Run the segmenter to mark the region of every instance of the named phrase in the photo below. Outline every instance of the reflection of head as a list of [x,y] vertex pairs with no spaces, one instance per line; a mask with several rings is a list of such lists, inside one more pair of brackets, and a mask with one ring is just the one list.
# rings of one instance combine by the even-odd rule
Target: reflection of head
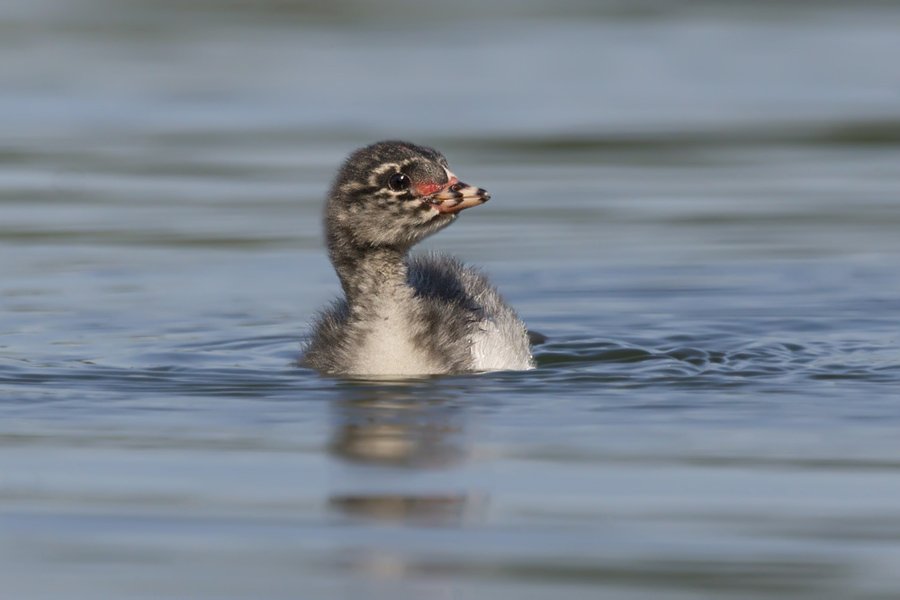
[[404,522],[412,522],[432,525],[437,524],[446,525],[460,522],[473,513],[473,502],[470,496],[463,494],[452,495],[422,494],[413,495],[395,494],[385,494],[355,495],[348,494],[344,495],[333,495],[329,500],[329,505],[334,509],[349,516],[359,517],[381,521]]

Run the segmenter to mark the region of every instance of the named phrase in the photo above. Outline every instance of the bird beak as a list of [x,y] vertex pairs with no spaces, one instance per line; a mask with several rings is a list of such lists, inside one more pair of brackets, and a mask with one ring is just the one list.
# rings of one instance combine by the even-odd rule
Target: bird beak
[[490,195],[483,189],[460,182],[453,177],[450,185],[429,197],[429,201],[438,212],[445,214],[454,214],[468,208],[482,204],[490,199]]

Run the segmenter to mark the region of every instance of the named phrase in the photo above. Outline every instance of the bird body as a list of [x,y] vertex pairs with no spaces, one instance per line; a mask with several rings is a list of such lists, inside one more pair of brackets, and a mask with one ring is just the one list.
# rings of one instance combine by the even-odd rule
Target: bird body
[[330,256],[345,294],[319,316],[302,362],[325,373],[345,375],[405,376],[503,370],[522,370],[534,367],[525,326],[484,275],[453,258],[432,254],[409,258],[408,251],[418,241],[452,223],[460,211],[488,200],[486,191],[462,183],[450,172],[443,156],[431,149],[403,142],[381,142],[354,152],[337,175],[326,208],[326,234]]

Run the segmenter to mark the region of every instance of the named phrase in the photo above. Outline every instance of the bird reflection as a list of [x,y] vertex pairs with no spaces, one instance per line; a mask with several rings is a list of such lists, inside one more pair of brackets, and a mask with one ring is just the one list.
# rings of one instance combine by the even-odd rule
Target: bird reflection
[[330,446],[333,454],[347,460],[370,464],[422,468],[449,466],[464,461],[466,452],[463,442],[463,418],[458,408],[451,407],[440,400],[403,397],[382,388],[343,399],[339,408],[339,422]]
[[[337,417],[330,445],[330,452],[349,466],[400,468],[402,472],[440,470],[451,471],[453,467],[464,463],[468,454],[464,425],[465,417],[462,408],[447,395],[419,382],[419,384],[370,386],[349,385],[340,399],[334,402],[334,410]],[[415,492],[358,489],[364,482],[356,479],[343,485],[357,489],[332,495],[329,500],[330,507],[344,515],[381,521],[408,522],[449,525],[459,523],[469,516],[475,502],[470,494],[447,489]]]

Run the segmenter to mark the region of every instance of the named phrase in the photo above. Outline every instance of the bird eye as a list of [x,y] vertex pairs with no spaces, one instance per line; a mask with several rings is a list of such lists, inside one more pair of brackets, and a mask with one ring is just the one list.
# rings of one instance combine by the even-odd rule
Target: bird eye
[[388,181],[388,187],[394,191],[400,191],[407,190],[410,186],[411,182],[409,177],[407,175],[398,172],[391,175]]

